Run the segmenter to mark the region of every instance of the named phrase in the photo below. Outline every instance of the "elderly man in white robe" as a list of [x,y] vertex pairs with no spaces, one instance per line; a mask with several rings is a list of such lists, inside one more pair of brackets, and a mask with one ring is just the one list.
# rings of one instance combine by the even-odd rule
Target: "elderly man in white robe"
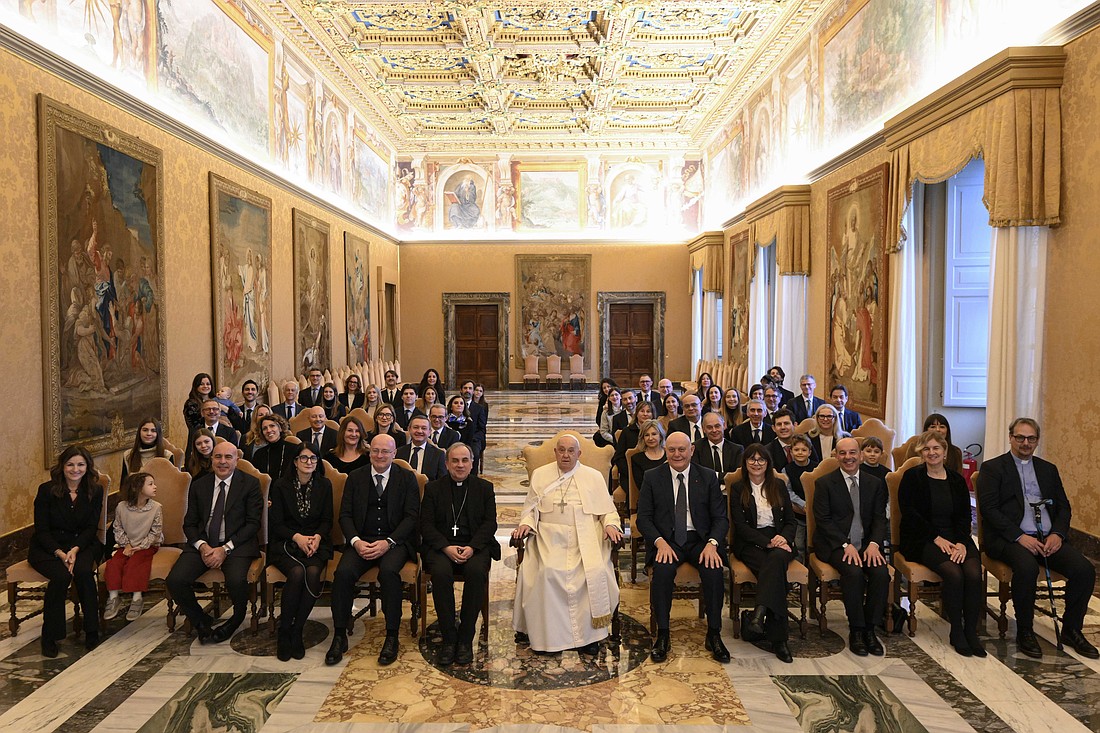
[[611,545],[622,540],[619,516],[607,489],[607,477],[594,469],[579,463],[582,448],[574,436],[564,435],[555,444],[555,462],[536,469],[532,474],[530,486],[518,527],[511,533],[514,539],[529,538],[518,576],[513,622],[519,641],[526,635],[532,649],[539,652],[555,652],[572,649],[585,654],[598,654],[600,642],[608,636],[612,615],[619,602],[619,591],[615,570],[610,560]]

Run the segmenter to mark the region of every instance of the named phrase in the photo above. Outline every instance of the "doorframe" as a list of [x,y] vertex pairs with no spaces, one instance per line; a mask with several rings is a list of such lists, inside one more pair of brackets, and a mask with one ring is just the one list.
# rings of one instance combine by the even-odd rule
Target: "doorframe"
[[610,308],[611,304],[630,303],[643,303],[652,305],[654,318],[653,341],[654,360],[652,376],[658,380],[663,378],[665,358],[664,349],[665,316],[666,306],[666,293],[662,291],[646,291],[622,292],[600,291],[597,295],[597,309],[600,327],[601,371],[599,377],[602,378],[610,374]]
[[458,390],[456,367],[454,335],[455,331],[455,305],[493,305],[497,307],[498,319],[498,389],[507,389],[509,382],[509,361],[508,356],[510,309],[510,294],[505,292],[458,293],[443,292],[442,297],[442,306],[444,321],[444,347],[446,383],[449,390]]

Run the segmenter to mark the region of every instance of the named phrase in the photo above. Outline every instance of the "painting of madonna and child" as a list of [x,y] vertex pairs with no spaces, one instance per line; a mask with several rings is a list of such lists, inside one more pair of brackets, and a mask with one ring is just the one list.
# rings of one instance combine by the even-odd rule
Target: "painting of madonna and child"
[[589,366],[591,358],[588,353],[591,300],[590,292],[591,274],[591,257],[587,255],[516,255],[516,269],[521,341],[521,357],[536,355],[543,358],[554,354],[562,357],[565,369],[571,355],[582,355]]

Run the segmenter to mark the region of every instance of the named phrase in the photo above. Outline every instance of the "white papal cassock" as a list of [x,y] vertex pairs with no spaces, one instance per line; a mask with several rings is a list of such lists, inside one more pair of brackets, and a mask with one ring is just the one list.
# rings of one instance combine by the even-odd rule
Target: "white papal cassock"
[[619,527],[619,517],[607,488],[606,478],[592,468],[579,463],[570,473],[562,474],[555,462],[534,470],[519,525],[532,526],[533,532],[527,537],[525,554],[518,576],[513,618],[514,630],[528,634],[532,650],[552,652],[578,647],[607,638],[612,614],[619,601],[619,590],[610,557],[611,544],[604,534],[605,525]]

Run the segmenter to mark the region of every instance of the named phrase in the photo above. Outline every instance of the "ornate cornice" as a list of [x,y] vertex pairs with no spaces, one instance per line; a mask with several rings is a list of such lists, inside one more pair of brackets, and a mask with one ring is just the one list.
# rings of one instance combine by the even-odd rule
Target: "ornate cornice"
[[749,222],[757,220],[788,207],[801,206],[809,207],[811,200],[811,188],[808,184],[781,186],[750,204],[745,210],[744,215],[745,220]]

